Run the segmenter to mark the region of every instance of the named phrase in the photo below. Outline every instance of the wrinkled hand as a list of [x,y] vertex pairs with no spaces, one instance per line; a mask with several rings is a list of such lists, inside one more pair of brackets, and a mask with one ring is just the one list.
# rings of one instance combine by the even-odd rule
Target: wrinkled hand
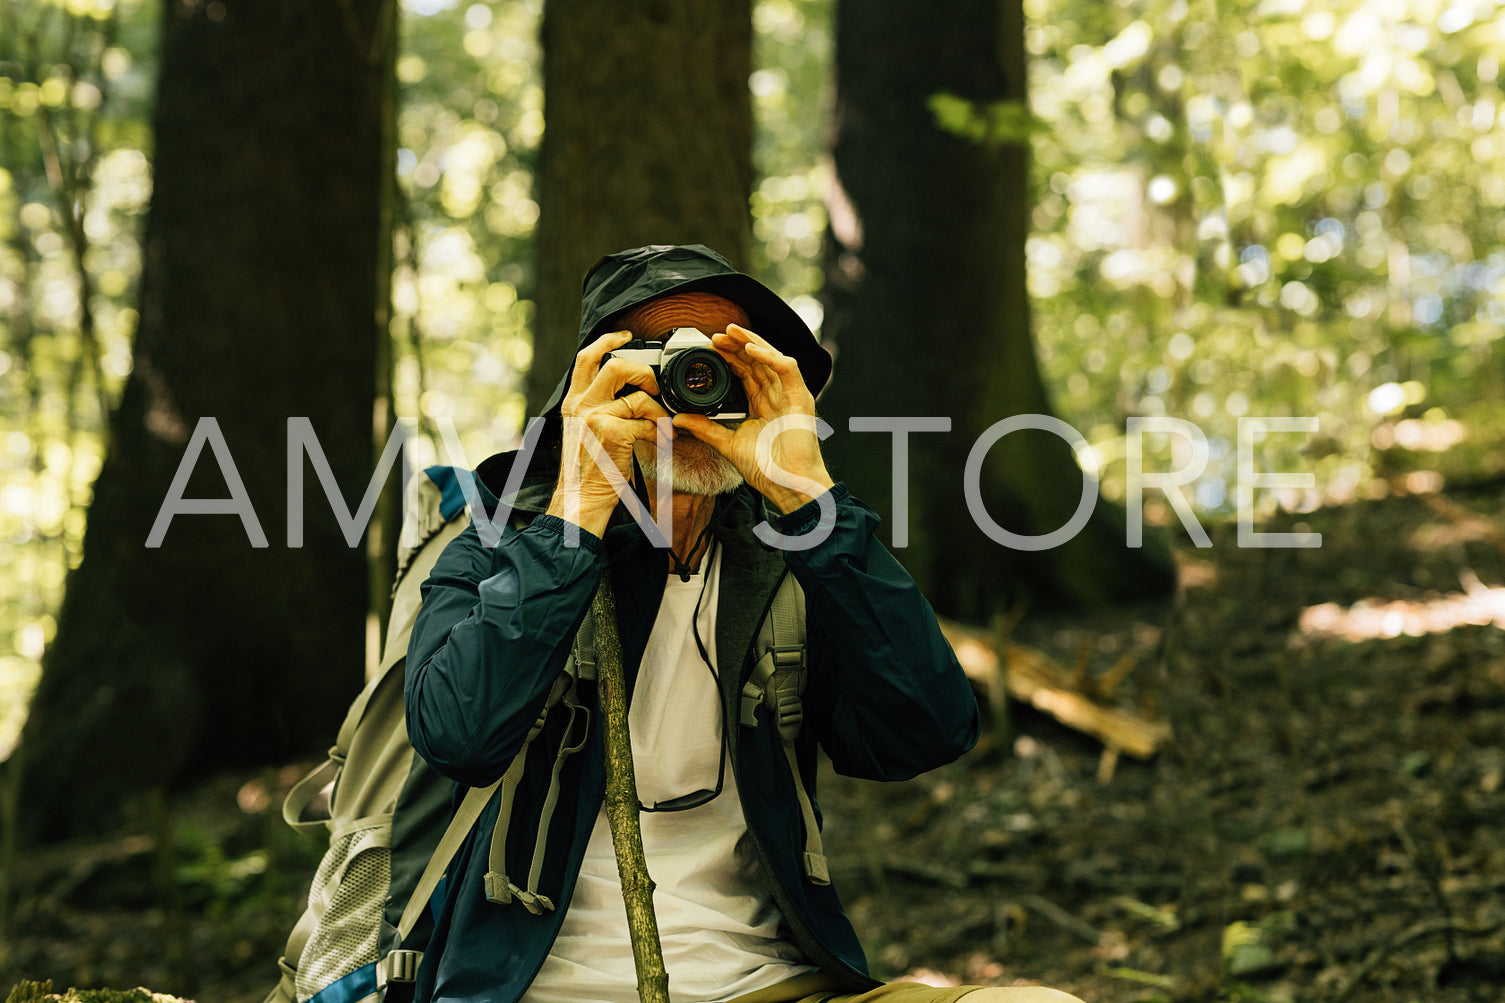
[[[613,358],[602,365],[603,356],[631,341],[631,332],[622,331],[603,335],[577,353],[569,388],[561,406],[564,432],[559,479],[548,512],[601,537],[619,499],[607,469],[615,470],[624,482],[629,481],[634,443],[640,439],[655,442],[660,449],[669,449],[668,436],[661,435],[657,420],[669,416],[654,396],[660,392],[656,376],[648,365]],[[641,388],[625,396],[616,396],[628,384]]]
[[748,418],[734,429],[701,415],[681,413],[674,416],[674,426],[692,434],[717,450],[735,466],[746,481],[782,512],[789,513],[831,488],[834,483],[825,467],[816,431],[814,398],[805,384],[794,359],[778,351],[756,333],[733,323],[725,332],[712,335],[712,344],[742,381],[748,398]]

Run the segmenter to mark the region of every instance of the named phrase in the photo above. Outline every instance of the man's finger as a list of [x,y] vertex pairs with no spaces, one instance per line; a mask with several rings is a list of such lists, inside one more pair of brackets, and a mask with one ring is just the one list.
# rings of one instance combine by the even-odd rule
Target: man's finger
[[740,340],[749,341],[766,344],[768,343],[764,339],[749,328],[739,324],[733,323],[728,323],[725,333]]
[[580,350],[576,355],[568,395],[574,397],[583,395],[595,379],[605,355],[630,341],[633,335],[628,331],[617,331],[602,335]]
[[794,358],[782,352],[766,340],[754,332],[735,324],[730,324],[725,334],[743,345],[743,350],[748,357],[758,360],[783,375],[791,370],[798,371],[798,365]]
[[[756,343],[729,333],[719,333],[713,337],[713,345],[742,380],[750,397],[760,392],[763,385],[780,383],[779,373],[748,350],[757,348]],[[745,329],[737,328],[744,335],[751,335]]]
[[616,398],[627,385],[634,385],[647,394],[658,395],[660,389],[656,375],[646,363],[629,361],[622,359],[610,359],[603,364],[583,397],[583,403],[589,406]]
[[773,351],[778,351],[772,344],[752,330],[736,324],[729,324],[725,333],[741,342],[751,345],[757,345]]
[[766,381],[782,389],[798,387],[807,391],[797,360],[777,349],[755,333],[736,325],[729,325],[726,334],[741,344],[741,354],[766,370]]
[[747,346],[747,354],[752,358],[756,359],[778,375],[781,379],[798,378],[802,380],[797,361],[792,357],[785,354],[770,346],[753,343]]
[[756,378],[755,363],[743,351],[743,344],[732,339],[728,339],[726,335],[719,333],[713,336],[713,346],[739,378]]
[[660,402],[644,390],[639,390],[620,398],[615,399],[617,403],[624,404],[629,408],[629,416],[635,418],[646,418],[654,420],[671,417]]
[[704,415],[689,413],[679,413],[674,416],[673,423],[675,428],[690,434],[724,455],[730,449],[735,433],[723,424],[712,420]]
[[589,409],[589,415],[622,420],[669,418],[669,414],[658,401],[644,391],[638,390],[622,396],[611,398]]

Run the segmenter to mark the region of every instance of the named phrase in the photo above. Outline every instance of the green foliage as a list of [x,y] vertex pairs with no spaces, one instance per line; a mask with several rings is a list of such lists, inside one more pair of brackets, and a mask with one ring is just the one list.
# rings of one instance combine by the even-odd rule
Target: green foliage
[[51,981],[37,982],[23,980],[11,989],[6,999],[6,1003],[32,1003],[43,999],[52,994],[52,985]]
[[1170,932],[1175,932],[1182,926],[1172,907],[1156,907],[1126,896],[1117,896],[1111,901],[1126,913],[1151,924],[1160,929]]
[[817,297],[823,282],[823,238],[827,225],[826,199],[830,185],[829,164],[824,151],[832,102],[830,65],[833,55],[832,0],[759,0],[754,5],[754,71],[750,77],[755,121],[754,165],[758,178],[750,199],[754,238],[754,267],[759,276],[788,300],[813,329],[819,330],[823,312]]
[[175,874],[184,903],[191,908],[202,909],[212,918],[222,915],[236,904],[250,897],[253,890],[267,884],[270,853],[265,849],[257,848],[239,856],[229,857],[223,844],[196,828],[179,824],[177,837],[180,859]]
[[[1505,148],[1498,131],[1500,21],[1420,3],[1211,4],[1087,4],[1071,0],[1030,0],[1031,107],[1047,127],[1035,135],[1037,199],[1028,251],[1041,359],[1060,411],[1094,442],[1110,496],[1124,493],[1129,419],[1168,416],[1194,422],[1208,437],[1210,463],[1189,493],[1203,511],[1228,512],[1236,502],[1237,420],[1247,416],[1314,416],[1320,429],[1314,436],[1278,435],[1254,447],[1257,469],[1315,473],[1313,489],[1280,493],[1287,506],[1342,501],[1380,491],[1377,449],[1400,429],[1436,449],[1461,437],[1498,442],[1503,430],[1492,402],[1499,399],[1505,257],[1497,249],[1505,232]],[[1187,439],[1148,435],[1146,470],[1186,469],[1192,461]],[[1485,449],[1477,476],[1498,473],[1498,449]]]
[[131,339],[136,327],[135,286],[139,268],[137,236],[150,191],[148,102],[155,69],[156,5],[135,0],[0,3],[0,559],[8,573],[0,578],[0,760],[7,756],[18,734],[41,652],[51,639],[66,570],[80,560],[85,509],[103,454],[103,423],[131,366]]
[[1276,910],[1257,922],[1235,921],[1224,928],[1221,940],[1221,959],[1225,978],[1219,998],[1244,1003],[1289,1003],[1289,997],[1282,993],[1270,992],[1247,983],[1245,979],[1260,979],[1283,969],[1286,965],[1278,960],[1271,944],[1288,936],[1297,926],[1296,913]]
[[[1105,974],[1117,978],[1136,983],[1163,989],[1175,989],[1175,981],[1172,977],[1144,971],[1124,966],[1111,966],[1105,969]],[[1162,997],[1156,996],[1151,999],[1159,999]]]
[[394,390],[397,416],[411,420],[424,436],[418,443],[419,462],[444,461],[439,422],[452,420],[471,463],[508,444],[523,426],[525,405],[520,379],[531,361],[533,231],[539,209],[533,195],[536,154],[544,123],[538,28],[542,0],[458,4],[415,0],[405,4],[402,53],[398,59],[399,97],[397,166],[401,201],[393,288]]
[[1265,944],[1258,926],[1241,921],[1230,924],[1224,931],[1221,950],[1224,966],[1229,973],[1235,975],[1247,975],[1267,969],[1274,960],[1273,952]]
[[1026,104],[1019,101],[1003,101],[981,104],[944,91],[931,96],[928,103],[938,129],[976,143],[991,146],[1002,144],[1017,144],[1027,142],[1040,127],[1040,123],[1032,117]]

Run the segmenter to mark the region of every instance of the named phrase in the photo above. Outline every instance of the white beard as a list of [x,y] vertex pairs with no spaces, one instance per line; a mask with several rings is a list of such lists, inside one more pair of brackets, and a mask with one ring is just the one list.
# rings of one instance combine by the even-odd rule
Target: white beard
[[[675,493],[710,496],[731,492],[743,484],[743,478],[734,465],[712,447],[682,431],[671,445],[672,469],[671,487]],[[657,449],[653,443],[639,439],[635,446],[635,455],[646,482],[651,485],[657,484]]]

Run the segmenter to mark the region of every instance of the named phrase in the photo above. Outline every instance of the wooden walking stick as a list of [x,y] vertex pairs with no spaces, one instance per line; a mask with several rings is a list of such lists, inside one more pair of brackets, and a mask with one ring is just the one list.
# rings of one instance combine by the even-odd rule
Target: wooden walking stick
[[669,1003],[668,981],[652,898],[654,884],[648,872],[639,821],[639,808],[629,730],[624,668],[609,568],[604,574],[592,603],[597,661],[599,702],[604,717],[606,782],[605,803],[625,904],[641,1003]]

